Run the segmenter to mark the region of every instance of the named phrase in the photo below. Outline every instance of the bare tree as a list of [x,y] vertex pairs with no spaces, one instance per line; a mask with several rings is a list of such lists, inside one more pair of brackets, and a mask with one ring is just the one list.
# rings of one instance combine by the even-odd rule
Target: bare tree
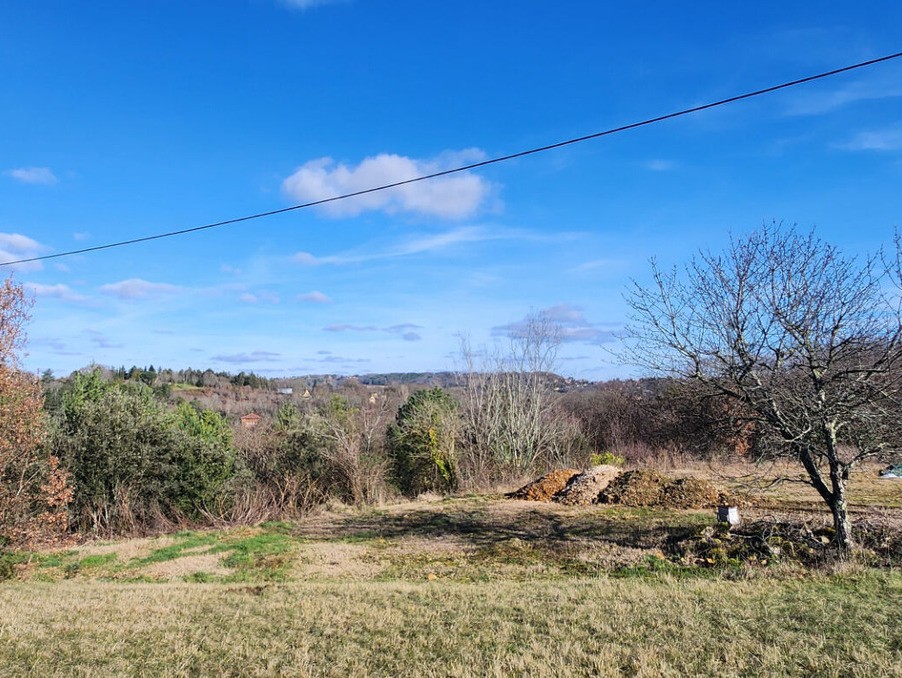
[[582,440],[576,419],[558,407],[558,398],[551,385],[561,339],[559,326],[551,319],[540,314],[530,316],[512,331],[509,344],[504,350],[498,347],[492,352],[475,352],[464,338],[461,342],[461,353],[464,363],[462,406],[464,444],[466,448],[461,470],[465,484],[474,485],[489,477],[499,467],[520,471],[532,469],[538,460],[555,461],[568,457],[576,440]]
[[899,269],[878,255],[862,260],[851,259],[813,235],[771,224],[743,239],[734,240],[723,254],[700,253],[682,271],[661,272],[653,262],[654,286],[646,288],[635,283],[626,298],[632,310],[630,333],[635,341],[627,348],[633,362],[654,370],[694,380],[710,392],[736,401],[770,453],[791,456],[805,468],[808,480],[832,511],[837,548],[844,557],[854,546],[848,512],[847,485],[852,468],[865,458],[875,456],[892,443],[902,375],[902,332],[900,328]]
[[384,432],[391,414],[388,399],[379,394],[355,406],[341,396],[333,396],[317,415],[318,424],[326,443],[322,451],[323,456],[337,476],[338,484],[346,490],[346,495],[355,505],[376,504],[384,500],[386,488],[385,479],[389,468],[384,448]]

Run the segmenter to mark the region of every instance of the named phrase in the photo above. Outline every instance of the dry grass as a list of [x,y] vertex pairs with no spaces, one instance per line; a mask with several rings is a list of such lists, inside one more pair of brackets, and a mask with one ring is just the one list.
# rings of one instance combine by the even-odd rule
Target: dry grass
[[348,579],[367,580],[376,577],[384,568],[377,560],[371,557],[372,549],[362,544],[352,544],[337,542],[317,542],[304,545],[290,571],[290,578],[300,580],[339,579]]
[[208,553],[201,554],[190,554],[171,560],[153,563],[143,568],[140,575],[158,581],[182,581],[187,577],[196,576],[200,573],[213,577],[223,577],[231,574],[235,571],[222,565],[222,559],[219,555]]
[[[272,523],[253,528],[184,533],[20,555],[17,580],[0,584],[0,664],[3,676],[236,675],[358,676],[658,675],[902,675],[902,627],[899,623],[902,573],[856,566],[812,572],[793,564],[713,570],[671,565],[661,557],[668,540],[714,522],[713,512],[613,506],[571,506],[508,500],[497,496],[423,500],[362,510],[339,506],[296,523]],[[825,511],[791,486],[780,486],[763,512],[826,517]],[[858,506],[870,517],[883,516],[890,527],[902,522],[896,483],[884,508]],[[860,498],[874,499],[883,486],[862,477]],[[702,464],[681,473],[724,483]]]
[[[779,508],[822,509],[823,501],[813,488],[803,482],[806,477],[805,472],[799,464],[786,461],[762,464],[734,462],[730,463],[691,461],[674,468],[667,468],[667,474],[673,477],[695,477],[709,480],[725,489],[737,492],[760,492],[768,506]],[[853,470],[849,486],[850,506],[860,510],[875,507],[902,508],[902,481],[879,479],[878,474],[884,464],[871,462],[858,466]]]
[[83,556],[106,555],[115,552],[120,560],[127,560],[145,558],[153,551],[172,545],[176,540],[170,535],[162,535],[157,537],[145,538],[136,538],[111,542],[88,542],[76,548],[75,552]]
[[902,576],[886,574],[775,581],[646,580],[574,579],[564,582],[421,583],[375,582],[232,585],[63,583],[54,585],[12,583],[0,588],[0,659],[6,676],[104,675],[347,676],[668,675],[885,676],[902,674],[902,630],[898,623],[898,601],[902,595]]

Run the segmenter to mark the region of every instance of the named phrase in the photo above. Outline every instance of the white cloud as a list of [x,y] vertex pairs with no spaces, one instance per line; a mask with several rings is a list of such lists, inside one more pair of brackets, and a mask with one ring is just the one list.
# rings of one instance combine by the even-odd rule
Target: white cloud
[[861,132],[854,136],[850,141],[836,146],[844,150],[857,151],[889,151],[902,150],[902,125],[880,130]]
[[[307,162],[282,182],[282,191],[291,198],[303,202],[312,202],[395,183],[442,171],[481,160],[486,156],[480,149],[468,149],[458,152],[447,152],[436,158],[425,160],[411,158],[394,154],[383,154],[366,158],[355,166],[349,166],[326,157]],[[410,213],[457,219],[473,215],[483,204],[491,193],[491,185],[485,180],[473,174],[462,173],[420,181],[325,204],[320,207],[327,214],[334,217],[346,217],[355,216],[365,211],[380,210],[391,214]]]
[[370,363],[371,359],[361,358],[349,358],[331,355],[320,359],[307,360],[308,363],[325,364],[338,364],[347,365],[365,363]]
[[66,351],[67,346],[60,338],[50,337],[38,337],[29,339],[29,346],[45,346],[54,350],[54,352],[62,352]]
[[250,353],[241,353],[226,355],[216,355],[211,357],[212,360],[220,362],[235,363],[272,362],[278,362],[282,354],[266,351],[254,351]]
[[644,166],[651,171],[662,172],[670,171],[675,169],[677,165],[674,161],[663,159],[653,159],[646,162]]
[[[31,238],[20,234],[12,233],[0,233],[0,263],[28,259],[39,256],[46,250],[44,246]],[[28,271],[39,270],[43,267],[41,262],[29,262],[21,264],[17,264],[10,267],[15,270]]]
[[348,331],[361,332],[371,332],[378,331],[377,327],[371,325],[367,326],[362,326],[344,323],[342,324],[335,324],[324,327],[324,331],[333,332],[344,332]]
[[23,167],[5,171],[4,174],[19,182],[29,184],[52,185],[57,183],[57,178],[49,168],[45,167]]
[[616,339],[617,333],[609,329],[604,329],[586,319],[582,308],[568,304],[560,304],[539,311],[518,321],[505,325],[493,327],[491,332],[495,336],[502,336],[515,338],[527,336],[532,331],[533,325],[537,320],[540,324],[547,322],[563,342],[580,342],[598,345],[610,342]]
[[805,91],[795,90],[787,112],[788,115],[819,115],[829,113],[857,102],[902,97],[901,71],[897,69],[887,69],[878,75],[868,75],[834,88],[825,88]]
[[414,331],[415,330],[422,329],[422,326],[409,323],[406,323],[384,328],[384,331],[391,333],[400,335],[404,341],[420,341],[422,338],[420,334]]
[[618,274],[622,272],[627,264],[626,260],[611,258],[604,258],[587,261],[572,268],[569,272],[580,274],[597,271],[601,271],[608,274]]
[[89,335],[91,342],[98,348],[104,349],[117,348],[123,348],[125,344],[119,343],[115,343],[111,341],[103,334],[95,330],[86,330],[85,333]]
[[319,259],[310,253],[301,251],[296,253],[292,258],[296,262],[305,265],[315,265],[321,262]]
[[405,323],[382,328],[371,325],[336,324],[324,327],[323,330],[329,332],[381,332],[398,335],[405,341],[419,341],[423,338],[414,330],[422,329],[422,326],[410,323]]
[[76,303],[82,303],[88,300],[87,297],[77,293],[68,286],[64,284],[48,285],[39,283],[27,282],[23,286],[32,292],[36,297],[55,298]]
[[177,286],[165,283],[156,283],[136,278],[126,280],[104,285],[100,287],[100,291],[124,299],[138,299],[157,298],[179,292],[182,289]]
[[252,304],[264,303],[265,302],[276,304],[280,303],[280,297],[275,293],[264,291],[260,291],[256,293],[243,293],[238,297],[238,301],[243,303]]
[[314,303],[327,304],[332,303],[332,299],[322,292],[314,290],[308,293],[296,296],[298,301]]
[[461,227],[441,233],[420,235],[415,236],[380,251],[352,252],[336,255],[317,257],[307,252],[299,252],[292,256],[293,261],[305,265],[342,265],[407,256],[443,250],[457,245],[494,240],[522,238],[523,234],[508,232],[489,232],[484,229],[475,227]]
[[347,0],[282,0],[282,3],[290,7],[304,10],[319,6],[331,4],[338,4]]

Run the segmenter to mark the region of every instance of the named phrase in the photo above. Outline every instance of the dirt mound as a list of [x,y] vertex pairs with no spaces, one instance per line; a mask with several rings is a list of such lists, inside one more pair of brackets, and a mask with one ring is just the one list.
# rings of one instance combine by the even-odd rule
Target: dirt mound
[[595,503],[616,504],[638,507],[654,506],[677,509],[690,509],[711,508],[723,505],[749,507],[762,505],[764,497],[724,492],[707,480],[693,477],[674,479],[653,470],[643,469],[625,472],[613,465],[600,465],[583,472],[572,469],[559,469],[544,475],[506,496],[515,499],[546,502],[554,501],[566,505],[586,505]]
[[554,496],[567,486],[568,482],[574,477],[581,473],[576,469],[558,469],[546,474],[515,491],[507,494],[508,498],[532,501],[550,502]]
[[677,509],[712,508],[721,505],[748,506],[755,505],[751,497],[734,496],[724,492],[706,480],[692,477],[673,479],[652,470],[637,470],[625,473],[609,485],[599,498],[600,503],[620,504],[628,506],[657,506]]
[[720,504],[721,492],[709,482],[698,478],[688,477],[675,480],[666,484],[660,501],[660,505],[670,508],[686,509],[691,508],[706,508],[715,507]]
[[599,503],[615,503],[630,506],[648,506],[659,505],[663,499],[665,486],[669,483],[669,479],[656,471],[646,470],[637,470],[624,473],[611,482],[599,496]]
[[611,465],[599,465],[592,468],[571,478],[567,484],[553,497],[554,501],[567,505],[583,505],[597,502],[599,496],[620,474],[622,469]]

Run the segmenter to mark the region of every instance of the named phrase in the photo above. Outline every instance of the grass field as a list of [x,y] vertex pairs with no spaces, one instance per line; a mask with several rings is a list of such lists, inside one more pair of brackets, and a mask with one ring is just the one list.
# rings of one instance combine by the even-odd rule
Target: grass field
[[26,675],[429,675],[785,675],[886,676],[902,674],[902,630],[899,623],[902,577],[895,573],[804,579],[733,581],[668,577],[620,579],[606,578],[462,583],[441,581],[401,582],[314,582],[254,585],[190,584],[127,584],[72,581],[56,584],[9,584],[0,589],[0,656],[7,676]]
[[[13,578],[0,584],[0,664],[3,675],[386,675],[789,675],[902,676],[902,571],[856,564],[811,570],[788,560],[723,567],[700,567],[669,560],[668,543],[713,524],[713,511],[609,506],[572,507],[505,500],[497,495],[414,502],[361,510],[338,506],[300,521],[214,531],[194,531],[107,543],[90,542],[66,548],[15,553]],[[853,498],[859,521],[878,519],[898,530],[902,483],[875,481],[864,475]],[[749,516],[790,515],[823,524],[823,511],[792,484],[769,492],[767,505],[746,512]],[[701,466],[684,472],[712,476]]]

